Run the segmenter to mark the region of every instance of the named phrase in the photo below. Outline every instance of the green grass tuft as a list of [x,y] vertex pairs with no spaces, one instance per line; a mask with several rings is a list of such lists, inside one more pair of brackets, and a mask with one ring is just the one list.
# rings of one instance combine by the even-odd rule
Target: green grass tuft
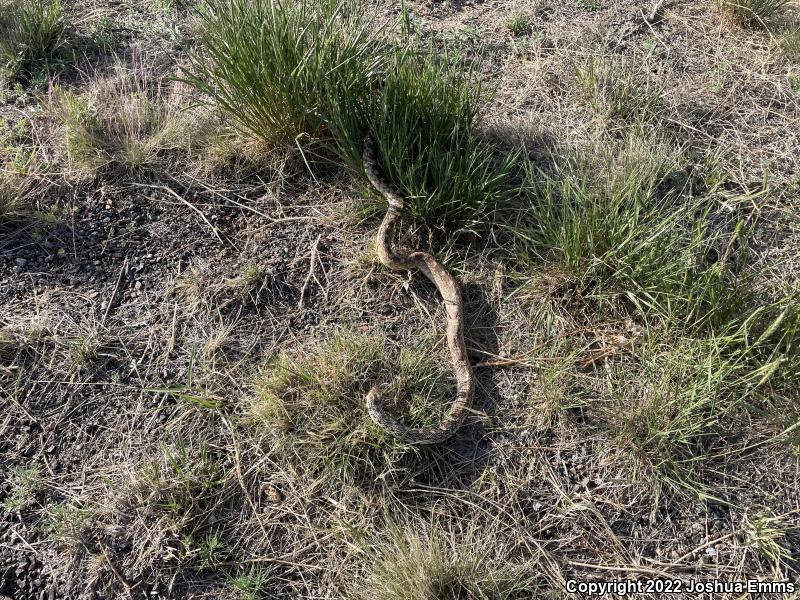
[[505,24],[511,34],[517,37],[531,33],[532,29],[531,16],[525,12],[514,12],[505,19]]
[[[200,15],[201,31],[199,38],[202,54],[194,55],[187,81],[210,98],[246,132],[272,144],[301,138],[304,143],[326,136],[332,113],[354,114],[357,125],[365,109],[364,100],[369,97],[374,75],[380,71],[380,55],[368,18],[353,1],[324,0],[320,2],[276,0],[210,0]],[[336,131],[339,139],[353,145],[344,152],[361,145],[360,132]]]
[[142,467],[140,475],[140,486],[135,491],[146,498],[148,507],[152,507],[165,516],[170,527],[185,537],[194,537],[207,526],[213,515],[209,508],[216,500],[229,475],[226,471],[219,457],[214,454],[206,444],[200,444],[197,448],[189,446],[179,437],[172,445],[162,445],[162,458],[145,463]]
[[724,322],[744,301],[743,283],[740,279],[736,248],[741,238],[747,234],[745,223],[734,214],[725,228],[713,226],[712,204],[692,196],[678,157],[663,145],[635,137],[593,166],[585,155],[561,163],[555,176],[534,170],[529,173],[533,197],[530,212],[530,224],[517,232],[524,261],[552,260],[563,272],[572,273],[580,289],[601,301],[625,300],[648,312],[698,329],[710,321]]
[[60,0],[0,0],[0,73],[12,78],[21,77],[29,77],[49,61],[64,42],[65,20]]
[[271,0],[211,0],[202,15],[201,52],[195,55],[185,79],[234,120],[241,130],[269,144],[298,144],[309,164],[322,157],[334,156],[361,173],[362,142],[368,132],[375,134],[388,176],[407,196],[410,216],[450,229],[475,225],[507,192],[503,185],[512,159],[496,162],[490,149],[476,138],[476,120],[484,99],[476,73],[465,61],[430,48],[417,51],[407,49],[419,44],[405,31],[399,44],[393,44],[373,22],[372,13],[356,0],[326,0],[322,2]]
[[779,44],[785,55],[794,62],[800,62],[800,22],[796,22],[785,25],[775,32]]
[[4,173],[0,173],[0,225],[6,221],[10,220],[19,213],[20,205],[19,197],[20,195],[19,186],[14,177],[9,176]]
[[790,524],[785,517],[775,515],[769,509],[760,511],[752,515],[746,514],[744,520],[745,543],[748,547],[752,547],[773,564],[776,570],[783,566],[790,566],[793,561],[792,552],[789,546],[789,534],[796,531],[797,527]]
[[118,63],[112,76],[96,80],[85,92],[79,95],[71,92],[59,91],[56,96],[55,110],[63,126],[68,157],[76,170],[91,173],[101,171],[154,169],[163,165],[171,151],[181,150],[188,152],[196,146],[203,146],[213,125],[196,113],[180,112],[180,107],[168,97],[163,81],[149,74],[145,65],[129,69]]
[[[753,206],[766,192],[739,199],[726,194],[724,208],[720,211],[719,178],[712,168],[686,170],[684,154],[652,139],[645,142],[634,138],[599,158],[584,155],[562,161],[554,173],[531,173],[532,197],[528,225],[516,230],[522,262],[535,272],[546,266],[564,274],[574,295],[582,307],[579,312],[641,323],[647,344],[634,363],[613,357],[606,372],[610,411],[600,408],[604,421],[620,447],[631,449],[638,460],[658,481],[703,495],[703,469],[713,461],[717,442],[727,440],[733,425],[752,413],[771,419],[774,414],[781,429],[792,422],[792,382],[800,373],[800,305],[796,292],[767,294],[760,288],[750,252],[756,227],[750,218]],[[551,409],[570,405],[557,397]]]
[[407,210],[412,217],[434,224],[465,227],[476,226],[495,205],[508,197],[507,180],[515,156],[508,156],[503,160],[495,160],[492,148],[476,139],[475,130],[483,95],[474,70],[478,67],[445,54],[441,59],[435,57],[433,49],[414,55],[399,53],[387,75],[375,120],[374,133],[383,163],[383,168],[389,179],[405,192]]
[[0,503],[0,508],[6,513],[10,513],[20,511],[32,500],[34,495],[41,488],[42,476],[39,466],[26,467],[18,466],[10,470],[11,493]]
[[[739,378],[739,365],[724,356],[725,344],[719,340],[698,340],[682,338],[672,331],[653,337],[638,354],[635,365],[619,363],[611,376],[611,398],[606,420],[619,447],[632,452],[638,464],[633,470],[643,467],[645,476],[676,489],[688,490],[700,497],[706,492],[702,484],[702,468],[710,459],[709,452],[723,436],[723,428],[745,397],[747,386]],[[632,370],[636,371],[636,377],[629,376]]]
[[252,565],[250,569],[243,572],[237,576],[231,579],[230,584],[233,589],[236,590],[237,596],[240,600],[264,600],[270,597],[268,592],[270,581],[270,575],[267,569],[258,565]]
[[623,63],[592,57],[585,63],[574,68],[577,86],[599,117],[604,120],[618,119],[631,124],[643,124],[657,119],[661,105],[661,89],[637,68],[633,68]]
[[330,481],[352,483],[374,482],[378,477],[389,476],[403,455],[414,450],[384,432],[372,422],[366,410],[365,397],[372,385],[392,382],[392,386],[384,391],[387,404],[408,426],[431,426],[436,424],[449,405],[452,392],[447,381],[444,362],[425,343],[401,349],[393,360],[386,339],[343,331],[338,331],[305,352],[281,352],[256,380],[257,395],[251,411],[257,420],[268,425],[276,438],[278,450],[286,460],[295,462],[301,468]]

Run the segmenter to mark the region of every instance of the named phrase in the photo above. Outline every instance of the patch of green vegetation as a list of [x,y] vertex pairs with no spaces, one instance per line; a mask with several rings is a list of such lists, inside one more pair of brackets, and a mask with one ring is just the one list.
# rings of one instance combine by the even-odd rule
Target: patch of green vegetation
[[102,345],[103,341],[98,332],[90,332],[81,334],[67,340],[67,344],[69,349],[69,355],[72,365],[78,368],[87,366],[97,359],[98,353]]
[[112,18],[105,14],[89,23],[88,28],[88,39],[94,47],[104,51],[114,51],[120,44],[124,38],[124,34],[120,30],[119,24]]
[[230,584],[233,589],[237,591],[241,600],[265,600],[270,597],[268,592],[270,581],[270,572],[262,566],[254,565],[231,580]]
[[628,123],[643,123],[657,119],[661,103],[661,89],[639,69],[634,69],[623,63],[592,57],[583,65],[575,67],[576,83],[597,114],[603,119],[620,119]]
[[49,514],[44,526],[45,530],[50,538],[63,543],[76,542],[79,540],[81,535],[90,516],[90,511],[72,503],[61,503],[49,507]]
[[[795,23],[782,28],[776,32],[779,45],[788,58],[796,62],[800,62],[800,24]],[[792,88],[796,91],[800,91],[800,84],[795,84]]]
[[788,77],[788,82],[790,87],[795,93],[800,94],[800,75],[794,74],[790,74]]
[[212,516],[208,510],[208,505],[214,501],[220,488],[224,484],[228,477],[221,460],[211,452],[207,445],[201,444],[196,448],[189,448],[182,439],[177,439],[174,444],[162,447],[163,460],[146,463],[142,470],[142,479],[147,489],[151,503],[167,516],[171,527],[185,536],[193,536],[202,529]]
[[718,340],[679,338],[675,331],[654,333],[644,346],[637,351],[635,360],[615,365],[609,379],[611,401],[604,417],[612,435],[619,447],[632,452],[635,462],[633,469],[643,468],[645,477],[673,488],[687,490],[701,498],[709,493],[702,484],[702,469],[720,438],[725,424],[730,425],[733,411],[739,409],[748,389],[747,382],[738,378],[742,375],[741,365],[725,356],[725,343]]
[[18,214],[20,206],[19,199],[19,187],[14,179],[4,174],[0,174],[0,223],[2,223]]
[[530,226],[517,232],[521,243],[523,260],[551,260],[564,272],[572,273],[580,288],[599,300],[610,301],[619,292],[637,306],[693,328],[699,328],[710,322],[723,323],[743,305],[745,295],[738,250],[741,239],[748,234],[745,221],[728,218],[728,227],[712,226],[711,203],[694,197],[678,155],[656,140],[633,137],[593,165],[585,155],[562,162],[556,175],[548,175],[534,169],[529,178],[533,196]]
[[719,0],[720,8],[738,23],[744,25],[753,25],[767,27],[772,22],[783,15],[784,11],[792,4],[792,0]]
[[489,210],[508,197],[507,181],[515,157],[509,154],[503,160],[495,160],[493,149],[475,139],[474,134],[482,93],[473,69],[466,61],[447,57],[441,63],[434,59],[431,50],[421,55],[399,57],[387,74],[373,127],[374,135],[385,173],[405,193],[407,210],[410,215],[433,224],[447,224],[466,228],[478,226]]
[[19,77],[29,78],[38,70],[47,65],[48,61],[52,60],[65,41],[65,20],[60,0],[1,0],[0,5],[0,74],[12,79]]
[[[322,137],[330,124],[332,114],[351,115],[356,128],[364,113],[363,99],[369,96],[374,76],[380,69],[380,53],[369,27],[367,17],[354,1],[339,3],[333,0],[289,2],[285,1],[211,0],[200,16],[202,25],[199,42],[204,54],[194,56],[191,72],[186,78],[194,87],[205,93],[245,131],[260,139],[273,143]],[[347,151],[361,144],[361,131],[340,130],[336,133]]]
[[514,572],[507,563],[499,564],[488,557],[490,545],[476,541],[459,543],[443,534],[426,536],[410,531],[393,533],[389,542],[378,547],[361,591],[355,596],[363,600],[508,600],[525,597],[525,579]]
[[94,171],[113,165],[118,165],[134,169],[143,167],[153,160],[158,149],[157,136],[163,123],[163,114],[159,106],[146,97],[133,95],[119,99],[121,104],[114,104],[102,112],[87,99],[69,92],[61,92],[59,100],[60,117],[65,129],[67,150],[71,161],[82,169]]
[[368,484],[391,475],[403,455],[415,450],[384,432],[373,423],[366,411],[365,396],[374,384],[391,382],[391,388],[384,390],[385,402],[405,425],[418,427],[435,425],[448,405],[452,391],[441,359],[425,343],[401,349],[393,361],[386,339],[339,330],[312,348],[299,352],[281,352],[267,367],[256,382],[257,395],[251,411],[257,420],[270,426],[276,441],[276,451],[299,468],[333,483]]
[[14,180],[26,175],[34,155],[30,137],[30,121],[25,118],[19,118],[12,124],[0,118],[0,164],[3,168],[4,174],[0,176],[7,178],[9,184]]
[[603,3],[599,0],[579,0],[579,5],[585,10],[589,12],[594,12],[598,11],[603,8]]
[[[0,359],[10,361],[20,346],[20,342],[14,332],[6,328],[0,328]],[[0,219],[2,219],[2,205],[0,202]]]
[[531,392],[529,400],[536,416],[535,422],[537,429],[544,429],[551,425],[555,417],[570,411],[583,408],[587,403],[587,396],[575,387],[572,375],[572,368],[577,359],[579,352],[565,343],[548,345],[544,360],[537,364],[535,371],[538,384]]
[[270,144],[299,144],[307,162],[333,154],[360,173],[364,136],[370,131],[376,136],[389,176],[408,197],[411,215],[437,225],[471,226],[504,195],[501,183],[508,170],[507,164],[495,164],[492,153],[477,140],[474,127],[483,100],[475,69],[466,67],[468,62],[430,48],[412,52],[407,49],[416,45],[406,25],[402,44],[395,45],[372,24],[371,13],[356,0],[286,1],[213,0],[201,16],[203,25],[199,43],[204,53],[195,55],[186,81],[202,92],[248,133]]
[[454,44],[455,47],[468,47],[473,46],[480,40],[481,34],[477,27],[470,25],[464,25],[453,30],[447,34],[446,39]]
[[775,515],[769,509],[757,512],[753,515],[746,515],[744,520],[745,540],[746,545],[755,549],[775,566],[792,564],[792,552],[788,546],[790,542],[787,538],[787,534],[793,529],[784,517]]
[[513,36],[521,36],[531,33],[532,29],[532,21],[529,13],[525,12],[514,12],[506,18],[505,23],[506,26]]
[[257,289],[263,282],[266,276],[266,271],[260,265],[253,263],[247,263],[242,267],[240,279],[243,290],[249,292]]
[[750,253],[755,226],[751,209],[767,192],[736,199],[727,194],[721,211],[716,188],[722,181],[712,156],[702,168],[684,169],[688,157],[651,137],[644,141],[636,136],[601,158],[582,155],[561,162],[554,172],[532,171],[530,222],[516,232],[522,261],[537,271],[544,265],[565,274],[584,311],[642,323],[649,341],[634,363],[615,361],[606,370],[606,393],[611,394],[603,418],[619,446],[631,448],[655,479],[680,489],[707,495],[701,483],[703,469],[714,457],[715,449],[750,412],[771,419],[770,414],[782,414],[782,424],[795,412],[785,406],[794,380],[800,372],[800,304],[795,292],[764,294],[759,288]]
[[37,490],[40,488],[42,478],[39,466],[27,467],[18,466],[10,469],[10,479],[12,487],[11,492],[0,504],[4,512],[9,513],[16,512],[24,508],[32,499]]
[[203,538],[198,545],[198,551],[200,560],[199,571],[213,571],[219,568],[220,564],[223,560],[226,549],[221,539],[218,534],[212,533]]

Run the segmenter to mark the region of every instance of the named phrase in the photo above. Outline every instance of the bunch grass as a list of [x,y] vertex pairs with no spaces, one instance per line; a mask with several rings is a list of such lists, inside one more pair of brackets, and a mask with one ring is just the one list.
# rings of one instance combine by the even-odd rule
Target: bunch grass
[[370,388],[377,383],[392,383],[383,393],[390,408],[408,426],[435,426],[449,404],[450,388],[441,359],[425,347],[427,340],[402,350],[393,358],[385,338],[341,330],[333,333],[316,345],[298,353],[281,352],[256,380],[256,395],[251,412],[257,421],[267,425],[276,442],[276,450],[284,460],[303,467],[310,475],[330,484],[371,484],[380,479],[390,480],[404,455],[414,453],[413,448],[389,435],[372,422],[366,410],[365,397]]
[[512,159],[496,160],[491,148],[476,135],[478,117],[486,97],[477,77],[478,67],[465,59],[420,44],[405,27],[398,42],[392,42],[381,27],[375,27],[373,13],[356,0],[326,0],[322,2],[273,0],[211,0],[202,15],[201,53],[195,55],[185,79],[237,123],[240,129],[270,145],[297,144],[311,167],[317,159],[335,158],[361,173],[363,142],[366,135],[373,135],[381,152],[385,173],[407,198],[409,216],[448,229],[475,228],[496,204],[511,195],[505,184]]
[[29,77],[49,62],[65,41],[66,22],[60,0],[1,0],[0,5],[0,69],[9,78]]

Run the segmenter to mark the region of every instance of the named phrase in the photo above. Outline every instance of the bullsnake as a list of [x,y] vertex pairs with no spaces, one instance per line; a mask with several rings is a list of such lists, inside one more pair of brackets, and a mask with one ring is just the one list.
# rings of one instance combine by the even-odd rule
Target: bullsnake
[[405,204],[401,193],[388,181],[380,167],[376,145],[371,136],[364,142],[363,164],[368,180],[388,201],[388,208],[377,233],[377,253],[382,264],[392,270],[412,271],[416,269],[424,273],[436,286],[444,301],[447,318],[447,340],[456,382],[456,395],[447,413],[436,427],[426,428],[408,428],[386,412],[382,405],[381,385],[374,385],[365,397],[369,415],[374,422],[400,440],[414,445],[423,445],[440,443],[452,436],[461,426],[474,397],[474,377],[464,341],[463,301],[460,288],[454,277],[429,253],[418,251],[404,253],[392,247],[390,237],[394,224],[402,214]]

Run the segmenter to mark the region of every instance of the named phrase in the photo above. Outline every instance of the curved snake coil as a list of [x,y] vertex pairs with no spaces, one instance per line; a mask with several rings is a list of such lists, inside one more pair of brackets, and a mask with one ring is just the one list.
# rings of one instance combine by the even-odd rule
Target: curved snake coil
[[474,378],[464,342],[463,304],[460,287],[453,276],[429,253],[418,251],[403,254],[391,246],[390,237],[394,225],[404,209],[404,201],[400,193],[386,178],[380,167],[374,140],[369,136],[364,143],[363,163],[365,172],[370,182],[388,201],[388,209],[379,228],[377,239],[377,250],[381,263],[391,270],[411,271],[417,269],[424,273],[436,286],[444,301],[447,317],[447,339],[457,387],[456,397],[447,413],[437,427],[427,428],[410,428],[403,425],[385,411],[382,405],[381,386],[377,385],[371,388],[366,397],[366,404],[370,416],[375,423],[402,441],[416,445],[437,444],[447,439],[459,429],[473,400],[474,392]]

